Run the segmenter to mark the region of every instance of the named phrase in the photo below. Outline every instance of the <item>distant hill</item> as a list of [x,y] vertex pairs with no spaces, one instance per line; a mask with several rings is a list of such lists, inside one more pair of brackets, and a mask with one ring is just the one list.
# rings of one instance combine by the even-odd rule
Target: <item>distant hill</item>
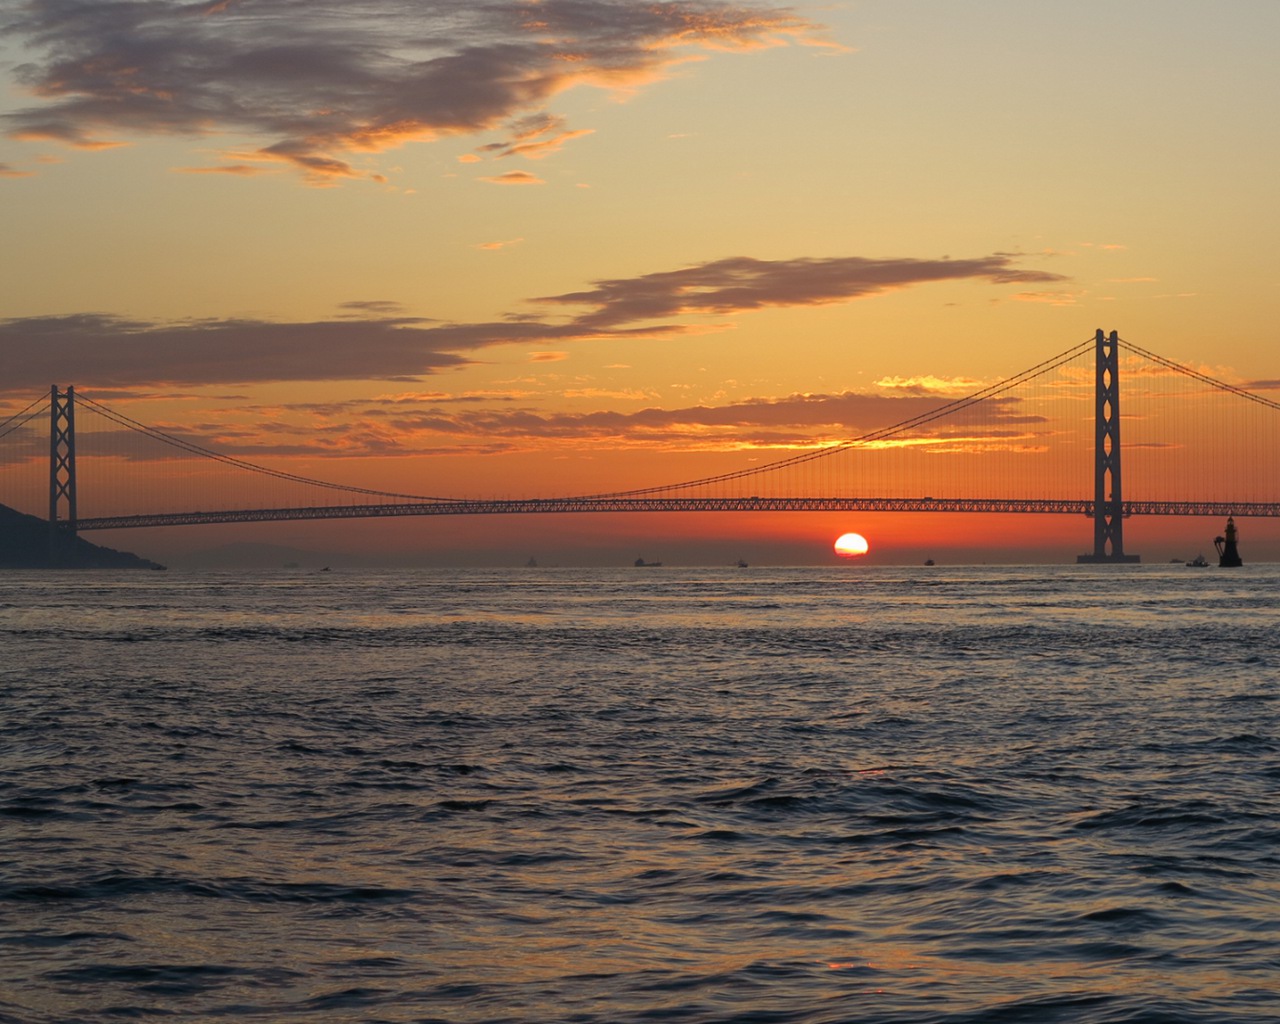
[[156,563],[132,554],[96,545],[77,537],[64,545],[56,561],[51,560],[49,546],[49,526],[46,520],[22,513],[0,504],[0,569],[83,568],[132,568],[145,569],[164,568]]

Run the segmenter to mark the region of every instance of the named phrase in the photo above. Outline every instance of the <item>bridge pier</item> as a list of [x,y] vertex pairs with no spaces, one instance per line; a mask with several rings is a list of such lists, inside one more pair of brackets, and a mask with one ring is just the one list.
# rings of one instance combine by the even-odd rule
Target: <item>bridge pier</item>
[[1093,508],[1094,530],[1094,551],[1090,554],[1082,554],[1077,557],[1077,563],[1135,563],[1141,561],[1139,555],[1126,555],[1123,546],[1123,529],[1124,509],[1122,495],[1118,354],[1118,334],[1113,330],[1108,337],[1100,328],[1096,332],[1095,435],[1095,491]]
[[[51,565],[58,565],[65,541],[75,538],[77,530],[77,513],[74,404],[74,388],[69,385],[64,393],[55,384],[51,388],[50,411],[49,548]],[[66,518],[60,518],[65,504]]]

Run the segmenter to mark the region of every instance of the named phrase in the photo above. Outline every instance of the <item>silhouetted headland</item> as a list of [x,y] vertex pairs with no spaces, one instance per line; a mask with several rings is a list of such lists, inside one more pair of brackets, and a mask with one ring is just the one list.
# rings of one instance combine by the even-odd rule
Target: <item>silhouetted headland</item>
[[46,520],[19,512],[0,504],[0,569],[85,568],[123,568],[154,569],[165,568],[159,564],[133,554],[96,545],[77,537],[64,538],[55,556],[50,550],[49,525]]

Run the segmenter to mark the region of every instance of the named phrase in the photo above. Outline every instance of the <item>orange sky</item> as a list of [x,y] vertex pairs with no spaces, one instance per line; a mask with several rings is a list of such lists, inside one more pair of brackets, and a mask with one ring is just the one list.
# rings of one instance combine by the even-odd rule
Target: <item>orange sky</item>
[[[68,0],[31,0],[0,12],[0,185],[7,215],[0,304],[0,416],[14,412],[56,381],[134,417],[249,460],[324,479],[444,496],[548,496],[656,484],[763,463],[810,443],[837,441],[978,389],[1107,329],[1220,379],[1274,395],[1280,283],[1267,259],[1280,215],[1276,188],[1279,6],[1242,0],[1223,9],[1188,0],[956,4],[941,0],[808,4],[498,2],[471,8],[425,0],[155,2],[122,10]],[[873,540],[869,561],[1062,559],[1091,546],[1089,524],[1053,517],[910,517],[891,521],[818,515],[381,522],[125,533],[95,539],[147,553],[252,539],[332,550],[412,552],[426,560],[628,561],[639,554],[677,561],[827,561],[835,535],[855,528]],[[1158,560],[1208,549],[1221,524],[1132,522],[1130,547]],[[1243,536],[1280,558],[1276,530],[1257,522]],[[976,471],[991,488],[1004,470],[989,458]],[[1092,494],[1087,462],[1077,489]]]

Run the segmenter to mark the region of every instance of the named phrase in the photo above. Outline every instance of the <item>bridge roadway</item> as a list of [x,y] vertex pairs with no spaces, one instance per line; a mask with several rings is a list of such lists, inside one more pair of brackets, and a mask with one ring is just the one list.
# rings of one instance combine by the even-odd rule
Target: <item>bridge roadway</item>
[[[948,498],[748,497],[744,498],[598,497],[487,500],[468,499],[288,508],[203,511],[82,518],[74,523],[77,531],[228,523],[439,515],[655,512],[774,512],[1019,513],[1066,514],[1093,517],[1095,504],[1092,499],[978,499]],[[1121,511],[1122,516],[1145,515],[1224,517],[1280,517],[1280,502],[1166,501],[1124,501]]]

